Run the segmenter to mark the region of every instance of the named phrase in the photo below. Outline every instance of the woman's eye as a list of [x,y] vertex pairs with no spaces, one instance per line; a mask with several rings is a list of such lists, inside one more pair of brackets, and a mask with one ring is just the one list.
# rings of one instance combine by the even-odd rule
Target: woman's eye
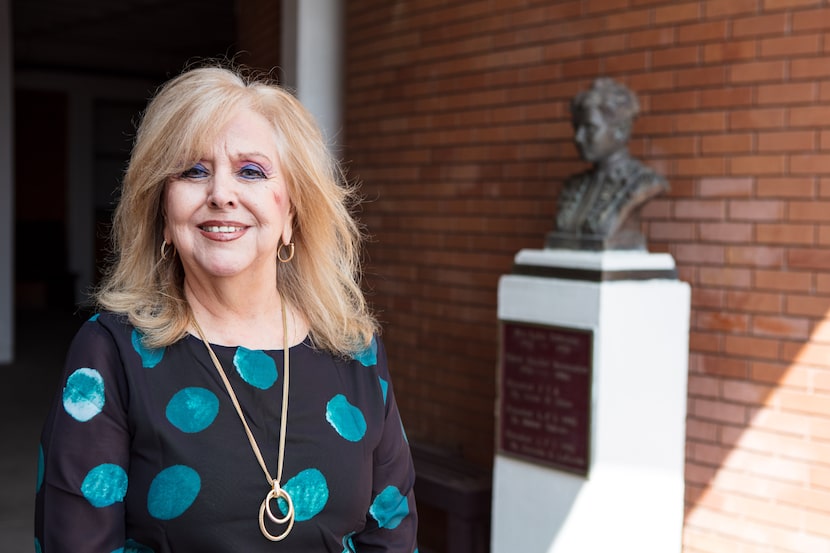
[[267,177],[265,173],[258,165],[248,164],[239,169],[238,175],[244,179],[249,180],[265,179]]
[[198,179],[207,177],[209,174],[206,168],[200,163],[199,163],[184,171],[181,175],[182,178],[189,179]]

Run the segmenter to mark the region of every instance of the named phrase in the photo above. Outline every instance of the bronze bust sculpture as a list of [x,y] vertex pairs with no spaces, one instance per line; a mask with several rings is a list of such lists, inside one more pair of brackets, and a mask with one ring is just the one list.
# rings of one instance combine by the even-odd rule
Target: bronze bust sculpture
[[582,158],[595,165],[592,169],[568,178],[558,198],[558,208],[554,230],[547,235],[546,247],[589,250],[622,249],[646,250],[645,239],[639,228],[639,213],[642,205],[669,188],[666,179],[630,156],[627,146],[633,121],[639,111],[638,99],[627,87],[608,78],[598,78],[590,90],[579,93],[571,102],[571,113],[575,133],[574,140]]

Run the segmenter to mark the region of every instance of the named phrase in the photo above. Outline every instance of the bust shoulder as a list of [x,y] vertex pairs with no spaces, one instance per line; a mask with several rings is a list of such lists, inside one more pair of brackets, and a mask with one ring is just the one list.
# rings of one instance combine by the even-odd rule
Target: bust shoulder
[[631,159],[627,164],[626,173],[625,184],[622,189],[626,201],[639,205],[659,194],[665,191],[669,188],[668,181],[661,175],[646,165],[635,159]]

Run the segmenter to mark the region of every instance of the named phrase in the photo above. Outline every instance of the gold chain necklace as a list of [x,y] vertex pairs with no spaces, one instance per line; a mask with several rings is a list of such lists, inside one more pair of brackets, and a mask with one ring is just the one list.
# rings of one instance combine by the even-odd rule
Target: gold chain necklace
[[[280,541],[288,535],[293,527],[295,520],[295,512],[293,502],[288,492],[279,486],[282,476],[286,430],[289,386],[289,354],[286,311],[285,303],[281,301],[284,349],[284,377],[277,472],[275,478],[271,477],[257,443],[243,413],[239,401],[223,368],[195,318],[191,315],[192,323],[206,347],[211,358],[224,384],[244,428],[253,451],[262,469],[271,488],[262,503],[259,510],[259,522],[261,531],[266,538],[272,541]],[[275,516],[270,505],[271,499],[276,500],[283,499],[287,505],[287,514],[282,517]],[[279,525],[288,524],[282,535],[272,535],[265,526],[265,517],[266,513],[270,520]]]

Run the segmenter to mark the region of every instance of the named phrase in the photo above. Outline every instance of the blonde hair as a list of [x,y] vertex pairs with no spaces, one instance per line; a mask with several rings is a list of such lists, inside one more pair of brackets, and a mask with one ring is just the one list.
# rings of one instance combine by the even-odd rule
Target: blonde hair
[[354,187],[347,183],[337,162],[333,159],[312,116],[292,95],[271,82],[220,66],[207,66],[187,71],[163,85],[147,108],[140,123],[113,222],[112,245],[117,256],[95,297],[101,308],[128,316],[130,322],[144,334],[145,345],[152,347],[168,346],[184,336],[191,316],[183,291],[184,272],[177,255],[160,256],[164,224],[162,202],[166,181],[197,162],[235,111],[244,106],[267,118],[276,131],[277,149],[294,215],[293,240],[297,253],[290,263],[278,263],[276,285],[283,299],[306,316],[310,327],[310,335],[316,346],[338,354],[350,354],[367,346],[378,325],[369,310],[359,284],[362,233],[349,212],[356,200]]

